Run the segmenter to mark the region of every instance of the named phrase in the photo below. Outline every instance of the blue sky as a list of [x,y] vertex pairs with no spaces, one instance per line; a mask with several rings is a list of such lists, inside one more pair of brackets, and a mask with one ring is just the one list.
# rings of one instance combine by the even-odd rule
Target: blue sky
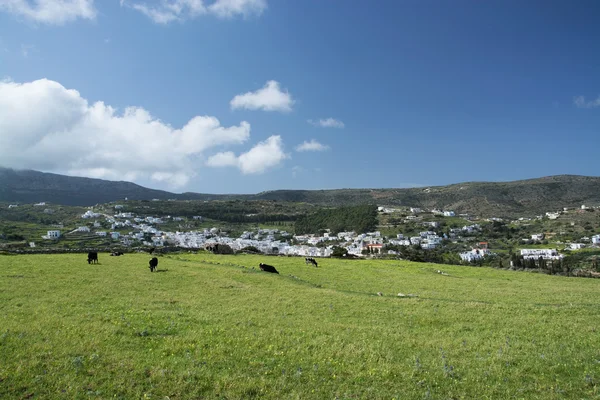
[[599,175],[596,151],[600,127],[600,4],[596,1],[469,1],[173,0],[80,0],[56,1],[0,0],[0,149],[0,165],[112,179],[128,179],[147,186],[180,192],[253,193],[265,190],[427,186],[470,181],[504,181],[559,174]]

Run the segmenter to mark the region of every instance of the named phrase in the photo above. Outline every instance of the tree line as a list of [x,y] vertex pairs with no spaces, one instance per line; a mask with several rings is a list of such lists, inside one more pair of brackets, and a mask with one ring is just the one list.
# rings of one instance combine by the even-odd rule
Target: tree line
[[330,209],[322,209],[306,215],[298,217],[295,224],[295,234],[301,234],[318,233],[329,229],[334,234],[339,232],[352,231],[362,233],[376,230],[377,224],[377,207],[374,205],[360,205],[358,206],[346,206]]

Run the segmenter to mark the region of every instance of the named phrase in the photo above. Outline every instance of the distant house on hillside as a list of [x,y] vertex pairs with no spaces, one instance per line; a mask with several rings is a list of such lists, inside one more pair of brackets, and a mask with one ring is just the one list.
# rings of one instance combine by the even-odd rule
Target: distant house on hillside
[[94,213],[93,211],[89,210],[87,210],[81,217],[85,219],[92,218],[96,218],[100,217],[100,214],[98,213]]
[[381,244],[373,244],[369,243],[371,244],[366,244],[365,248],[370,252],[373,253],[381,253],[381,252],[383,245]]
[[564,257],[563,255],[558,253],[557,249],[521,249],[521,256],[525,259],[538,259],[540,256],[544,259],[560,259]]
[[61,231],[59,230],[51,230],[47,231],[47,236],[43,236],[43,238],[48,239],[56,239],[60,238],[61,234]]

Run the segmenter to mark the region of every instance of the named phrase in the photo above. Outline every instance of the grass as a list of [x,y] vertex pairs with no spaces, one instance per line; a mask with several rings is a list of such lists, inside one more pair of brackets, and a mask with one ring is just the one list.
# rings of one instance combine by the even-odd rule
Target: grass
[[[85,255],[0,256],[0,399],[47,398],[195,399],[199,398],[332,399],[443,399],[456,398],[491,399],[525,398],[529,399],[598,398],[600,377],[600,281],[478,268],[384,261],[319,260],[319,269],[306,266],[301,258],[180,254],[159,258],[158,274],[148,272],[149,255],[129,254],[116,258],[101,253],[99,266],[88,266]],[[275,265],[281,275],[263,273],[255,269],[260,261]],[[417,297],[397,297],[399,292]]]

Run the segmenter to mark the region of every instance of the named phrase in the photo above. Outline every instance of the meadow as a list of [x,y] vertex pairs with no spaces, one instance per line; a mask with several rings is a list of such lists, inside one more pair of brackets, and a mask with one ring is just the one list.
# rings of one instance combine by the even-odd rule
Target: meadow
[[[305,265],[303,258],[251,256],[224,256],[184,253],[159,257],[158,272],[149,273],[147,254],[128,254],[116,258],[100,253],[100,265],[87,265],[85,254],[0,256],[0,399],[248,399],[600,399],[600,280],[564,277],[481,268],[413,263],[400,261],[319,259],[319,269]],[[259,272],[258,263],[266,262],[278,268],[280,275]]]

